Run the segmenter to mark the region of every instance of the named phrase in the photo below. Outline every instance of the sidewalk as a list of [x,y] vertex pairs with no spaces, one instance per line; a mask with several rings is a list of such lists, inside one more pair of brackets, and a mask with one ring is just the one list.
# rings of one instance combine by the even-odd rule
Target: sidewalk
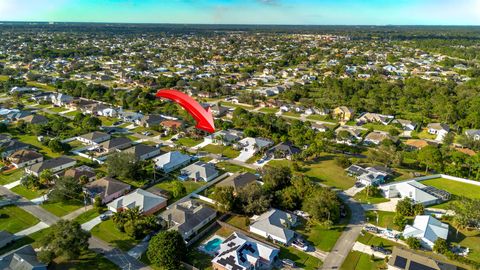
[[18,180],[17,181],[4,185],[5,188],[10,189],[11,189],[21,184],[21,182],[22,181]]
[[71,220],[75,219],[75,218],[89,210],[93,209],[93,205],[89,205],[85,207],[82,207],[62,217],[62,219]]
[[352,249],[353,250],[361,252],[366,254],[371,255],[373,254],[376,258],[385,258],[386,256],[386,255],[380,252],[374,251],[371,248],[371,247],[357,241],[354,245]]
[[[95,218],[93,218],[93,219],[82,224],[81,223],[81,228],[86,231],[90,231],[91,230],[96,226],[102,222],[103,221],[99,218],[101,217],[99,216]],[[105,215],[110,216],[113,214],[113,213],[109,210],[101,214]]]

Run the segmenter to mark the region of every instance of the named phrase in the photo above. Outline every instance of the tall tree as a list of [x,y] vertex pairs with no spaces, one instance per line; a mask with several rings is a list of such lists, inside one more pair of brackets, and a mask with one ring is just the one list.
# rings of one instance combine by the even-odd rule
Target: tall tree
[[147,255],[149,260],[154,264],[166,270],[173,270],[180,269],[181,261],[185,259],[187,253],[187,249],[184,240],[178,231],[169,230],[167,231],[163,231],[154,236],[150,241],[147,251]]
[[43,247],[43,251],[50,252],[56,256],[61,256],[70,259],[76,259],[80,257],[83,252],[88,250],[88,240],[90,237],[90,233],[83,230],[77,221],[60,220],[58,223],[54,224],[46,235],[40,239],[40,243]]

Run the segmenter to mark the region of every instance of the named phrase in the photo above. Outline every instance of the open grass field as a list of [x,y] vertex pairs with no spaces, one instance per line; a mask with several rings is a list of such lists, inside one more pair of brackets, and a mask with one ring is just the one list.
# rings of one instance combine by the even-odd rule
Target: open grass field
[[372,261],[371,257],[364,253],[356,251],[350,251],[343,264],[340,269],[343,270],[370,270],[385,269],[386,265],[385,261],[381,258],[377,258]]
[[17,193],[17,194],[30,200],[40,197],[46,193],[48,191],[46,190],[37,190],[29,189],[22,185],[19,185],[11,189],[12,192]]
[[15,233],[21,231],[30,227],[38,223],[39,221],[38,219],[29,213],[22,209],[16,206],[11,205],[5,206],[0,208],[0,216],[1,214],[0,222],[0,230],[4,230],[11,233]]
[[20,178],[24,175],[24,169],[15,169],[17,170],[13,170],[6,172],[2,172],[0,175],[0,185],[3,185],[14,182],[21,179]]
[[176,143],[187,147],[192,147],[201,143],[202,141],[203,143],[203,139],[196,140],[192,138],[186,137],[185,137],[177,140]]
[[292,247],[281,247],[280,249],[279,258],[282,259],[289,259],[295,262],[296,266],[304,269],[307,270],[319,269],[322,265],[323,264],[321,260],[315,257],[309,255]]
[[41,207],[53,214],[59,217],[61,217],[70,213],[84,206],[83,202],[78,201],[62,202],[51,202],[47,201],[42,204],[41,203]]
[[259,110],[260,112],[269,113],[273,113],[273,114],[279,111],[279,109],[277,108],[270,108],[266,107],[264,108],[263,108]]
[[[302,167],[302,172],[313,180],[326,185],[339,188],[344,190],[349,188],[353,186],[356,180],[352,177],[350,177],[346,174],[345,170],[336,163],[334,159],[336,157],[333,155],[327,155],[322,157],[317,161],[310,163],[305,163]],[[278,164],[288,166],[290,166],[292,162],[287,160],[274,160],[269,162],[269,164],[274,165]]]
[[124,251],[128,251],[129,250],[139,243],[139,240],[135,240],[130,237],[125,233],[120,232],[115,226],[112,220],[110,219],[105,221],[94,227],[91,231],[92,235],[97,237]]
[[480,199],[480,184],[479,186],[471,184],[464,183],[443,178],[436,178],[434,179],[426,180],[421,182],[422,184],[435,187],[441,189],[445,190],[454,195],[459,196],[464,196],[466,197]]
[[218,154],[229,158],[236,158],[241,153],[238,151],[231,148],[233,147],[220,145],[213,144],[209,144],[201,149],[201,150],[209,152],[214,154]]

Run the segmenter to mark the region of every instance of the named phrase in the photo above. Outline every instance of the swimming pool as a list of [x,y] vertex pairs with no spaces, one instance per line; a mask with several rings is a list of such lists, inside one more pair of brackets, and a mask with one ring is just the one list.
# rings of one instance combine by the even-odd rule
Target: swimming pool
[[220,248],[220,246],[223,241],[223,240],[219,238],[215,238],[207,242],[204,246],[204,248],[207,252],[212,253],[213,253],[219,250]]

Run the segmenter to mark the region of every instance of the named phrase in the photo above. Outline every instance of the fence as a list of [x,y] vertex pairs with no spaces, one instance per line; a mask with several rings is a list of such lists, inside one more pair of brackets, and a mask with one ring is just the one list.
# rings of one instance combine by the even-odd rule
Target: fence
[[192,194],[192,197],[207,202],[211,204],[216,204],[218,203],[214,200],[210,198],[200,195],[195,193],[196,194]]

